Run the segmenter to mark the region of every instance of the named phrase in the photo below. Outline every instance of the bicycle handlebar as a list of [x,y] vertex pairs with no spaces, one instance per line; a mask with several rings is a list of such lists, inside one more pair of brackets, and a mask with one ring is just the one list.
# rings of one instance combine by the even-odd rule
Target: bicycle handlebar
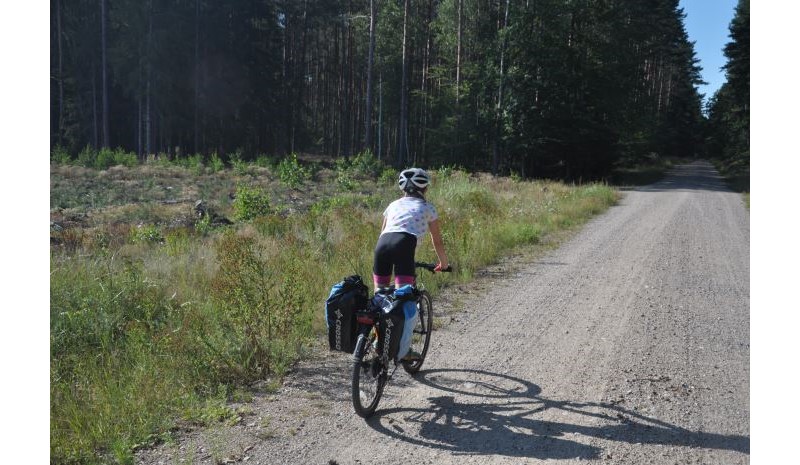
[[[415,266],[419,268],[423,268],[426,269],[431,272],[436,272],[435,267],[436,269],[437,264],[433,263],[415,262]],[[453,270],[452,265],[447,265],[449,266],[445,269],[439,270],[441,272],[452,272]]]

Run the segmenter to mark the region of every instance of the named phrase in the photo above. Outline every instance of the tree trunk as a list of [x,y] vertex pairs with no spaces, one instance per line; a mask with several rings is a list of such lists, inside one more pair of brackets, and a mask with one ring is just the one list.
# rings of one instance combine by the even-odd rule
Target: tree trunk
[[193,127],[193,146],[195,154],[200,152],[199,147],[199,128],[198,124],[199,120],[200,69],[199,54],[199,46],[200,0],[195,0],[195,31],[194,66],[195,77],[194,82],[194,104]]
[[145,157],[151,156],[152,126],[151,101],[151,85],[152,75],[151,71],[152,67],[151,59],[152,31],[152,0],[148,3],[148,27],[146,59],[146,67],[145,118]]
[[96,65],[93,61],[92,66],[92,105],[93,127],[93,147],[98,150],[99,147],[99,139],[97,107],[97,102]]
[[290,153],[292,149],[291,146],[291,137],[293,114],[291,106],[291,86],[289,82],[290,68],[289,60],[290,60],[289,40],[291,15],[287,10],[284,15],[282,66],[282,82],[283,90],[282,94],[283,106],[286,112],[284,116],[285,131],[283,136],[285,139],[283,150],[284,153]]
[[109,147],[109,119],[108,84],[107,61],[106,57],[107,53],[107,42],[106,38],[107,20],[107,0],[100,0],[101,42],[101,55],[102,77],[102,141],[103,147]]
[[[354,55],[353,50],[353,31],[352,22],[348,21],[347,26],[346,69],[346,98],[347,120],[346,140],[345,157],[352,155],[355,143],[355,133],[357,132],[355,118],[356,114],[355,101],[355,84],[353,59]],[[348,0],[348,17],[352,16],[352,2]]]
[[[493,175],[498,175],[499,145],[502,133],[501,116],[503,97],[504,73],[504,64],[505,38],[501,39],[500,66],[500,78],[498,88],[498,96],[495,117],[495,128],[496,132],[493,145],[493,152],[492,171]],[[509,9],[509,4],[510,0],[506,0],[503,28],[502,31],[504,32],[508,25]]]
[[140,161],[144,161],[142,149],[142,99],[140,93],[138,100],[137,125],[137,154]]
[[456,101],[457,107],[460,100],[460,82],[461,60],[462,32],[463,4],[463,0],[458,0],[457,13],[457,46],[456,69]]
[[365,119],[365,129],[364,146],[366,150],[372,151],[372,81],[374,60],[375,40],[375,35],[376,9],[375,0],[370,0],[370,21],[369,32],[370,30],[367,75],[366,103],[364,121]]
[[346,68],[345,63],[347,46],[346,42],[345,25],[341,26],[341,45],[339,53],[337,54],[339,73],[338,96],[338,111],[339,109],[337,130],[338,132],[338,156],[345,156],[345,146],[346,130],[345,125],[347,120],[345,107],[347,99],[345,94],[346,90],[345,74]]
[[404,0],[404,7],[403,31],[402,48],[402,67],[401,90],[401,107],[398,140],[397,166],[402,167],[408,158],[407,136],[408,128],[408,17],[410,4],[410,0]]
[[62,21],[61,0],[57,0],[56,4],[57,10],[57,37],[58,59],[58,112],[57,137],[58,145],[63,145],[64,106],[63,73],[63,57],[62,34]]
[[[303,1],[303,13],[301,47],[299,65],[301,71],[299,81],[297,84],[297,90],[295,99],[296,103],[296,108],[294,113],[295,117],[295,129],[299,124],[302,128],[306,125],[305,116],[304,90],[307,85],[307,78],[309,74],[307,67],[306,59],[307,49],[308,21],[307,0]],[[296,129],[292,132],[293,148],[293,152],[296,141]]]
[[[431,24],[433,20],[433,0],[429,0],[426,22],[426,38],[424,54],[422,62],[421,91],[422,96],[421,123],[419,126],[419,155],[423,157],[426,153],[426,137],[428,124],[429,108],[429,92],[427,83],[429,74],[432,46],[432,35]],[[415,156],[415,165],[417,163]]]
[[378,122],[378,131],[377,151],[377,155],[379,160],[381,159],[382,147],[383,116],[383,108],[382,101],[383,103],[382,82],[382,70],[379,73],[379,100],[378,107],[379,105],[378,113],[379,111]]

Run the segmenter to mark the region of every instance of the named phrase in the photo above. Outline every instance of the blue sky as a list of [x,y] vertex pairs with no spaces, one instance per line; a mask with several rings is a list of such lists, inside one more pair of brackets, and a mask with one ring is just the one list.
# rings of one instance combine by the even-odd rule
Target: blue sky
[[733,17],[737,0],[680,0],[679,4],[686,14],[685,25],[690,41],[695,41],[694,50],[702,68],[702,77],[708,84],[699,87],[700,93],[704,94],[707,101],[725,81],[725,74],[720,68],[727,62],[723,52],[723,46],[730,41],[728,27]]

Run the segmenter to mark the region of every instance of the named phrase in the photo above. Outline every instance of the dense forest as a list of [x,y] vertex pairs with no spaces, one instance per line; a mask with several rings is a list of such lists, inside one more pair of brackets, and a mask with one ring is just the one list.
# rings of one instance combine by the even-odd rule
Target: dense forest
[[707,146],[707,152],[710,157],[722,160],[728,164],[733,172],[749,174],[750,99],[750,59],[749,0],[739,0],[734,17],[729,27],[731,41],[724,47],[724,53],[728,61],[724,68],[727,80],[711,99],[708,106],[708,128],[709,140]]
[[[218,0],[51,0],[51,147],[63,147],[74,155],[85,147],[120,147],[145,159],[148,153],[171,157],[217,153],[224,158],[235,152],[246,160],[265,154],[272,156],[303,152],[345,157],[368,149],[387,164],[433,166],[445,164],[527,177],[594,178],[605,176],[616,163],[632,164],[654,156],[696,156],[705,150],[705,141],[713,138],[718,155],[740,154],[747,137],[739,129],[748,122],[749,109],[740,107],[743,92],[749,96],[749,49],[738,35],[749,32],[749,1],[741,2],[732,28],[735,42],[727,48],[729,83],[713,98],[711,135],[696,86],[701,82],[699,65],[683,24],[684,14],[676,0]],[[723,144],[714,135],[729,130],[738,132]]]

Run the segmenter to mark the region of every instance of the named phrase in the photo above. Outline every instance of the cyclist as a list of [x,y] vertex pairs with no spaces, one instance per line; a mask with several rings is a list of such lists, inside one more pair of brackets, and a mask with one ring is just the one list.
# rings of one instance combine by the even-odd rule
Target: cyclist
[[[430,184],[430,177],[425,170],[418,168],[407,168],[400,173],[398,183],[404,195],[390,204],[383,213],[383,221],[379,238],[374,253],[373,276],[376,293],[390,286],[392,271],[394,271],[396,288],[407,284],[414,285],[416,276],[415,267],[415,251],[425,234],[430,231],[434,249],[439,259],[435,271],[440,271],[448,268],[448,259],[444,248],[437,211],[431,203],[427,202],[424,196]],[[411,350],[403,359],[411,362],[420,356]]]
[[433,246],[439,260],[436,271],[448,268],[448,260],[443,244],[438,216],[435,207],[425,200],[424,196],[430,184],[430,177],[425,170],[418,168],[410,168],[400,172],[398,184],[404,195],[390,204],[383,213],[383,221],[379,238],[374,253],[373,275],[376,292],[390,285],[392,271],[394,271],[396,288],[408,284],[415,285],[415,251],[425,234],[430,230]]

